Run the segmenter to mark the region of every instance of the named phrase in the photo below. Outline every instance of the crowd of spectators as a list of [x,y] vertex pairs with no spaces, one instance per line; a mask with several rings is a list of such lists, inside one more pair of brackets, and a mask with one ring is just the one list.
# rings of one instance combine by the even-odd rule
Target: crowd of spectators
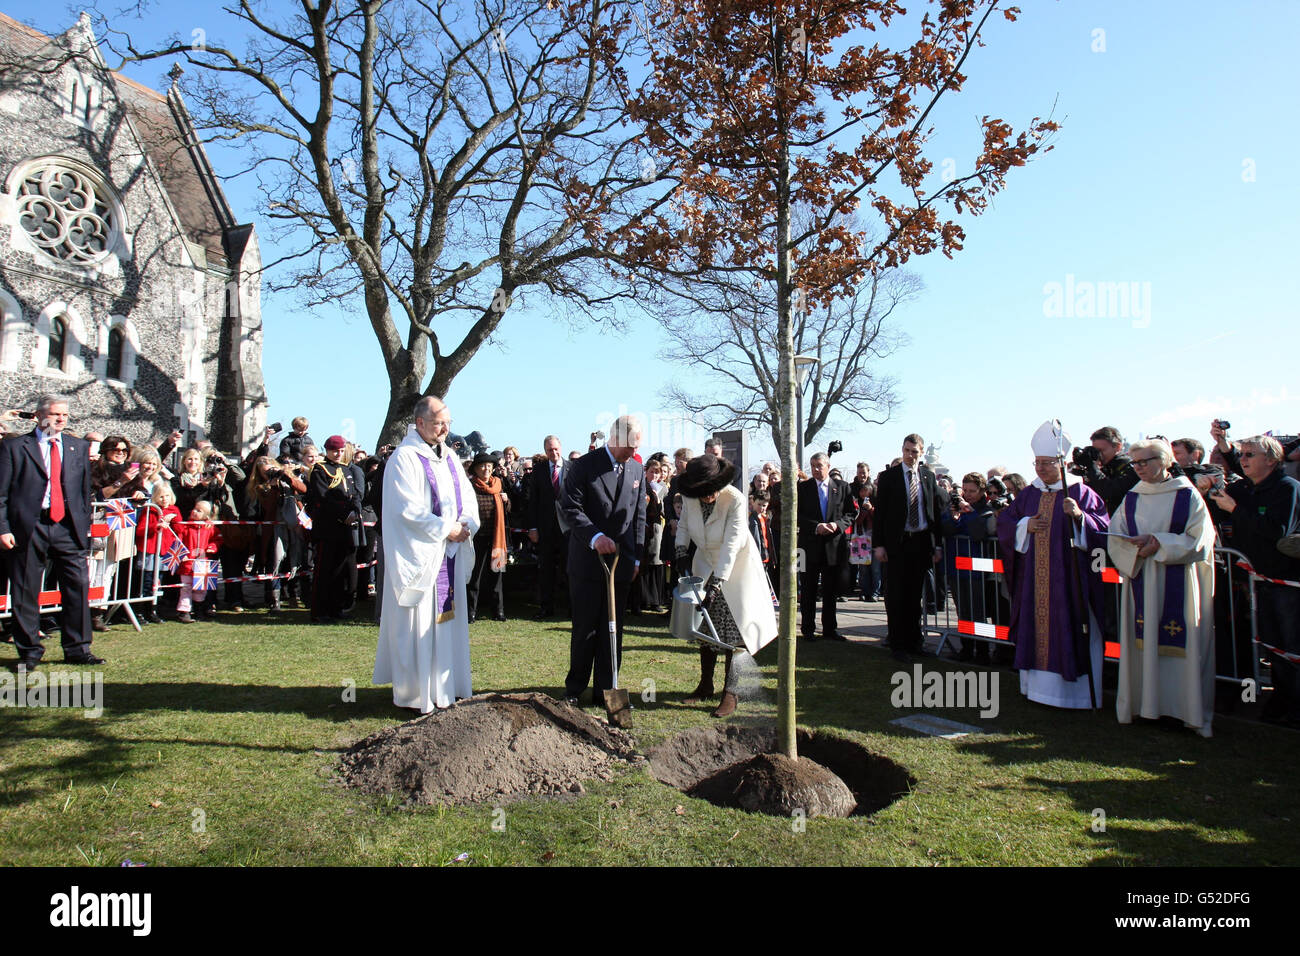
[[[371,454],[336,435],[317,446],[305,417],[297,417],[287,433],[268,426],[260,444],[243,458],[224,454],[203,440],[182,449],[180,431],[137,446],[124,436],[90,433],[92,493],[96,500],[126,499],[139,509],[136,530],[93,545],[107,594],[120,598],[161,596],[138,615],[148,624],[242,612],[249,602],[246,578],[256,578],[266,612],[307,607],[312,621],[328,622],[353,616],[359,603],[374,599],[383,466],[392,445]],[[565,597],[565,530],[555,507],[569,462],[578,456],[551,434],[531,456],[513,445],[463,458],[478,501],[481,525],[474,541],[475,563],[467,592],[470,618],[506,619],[506,584],[512,568],[529,568],[540,619],[554,616]],[[1300,581],[1300,484],[1286,474],[1287,463],[1300,462],[1300,437],[1281,442],[1265,435],[1232,442],[1223,421],[1211,424],[1208,447],[1193,437],[1172,439],[1172,474],[1188,476],[1208,504],[1220,546],[1236,549],[1259,574],[1274,580]],[[1025,477],[998,466],[952,478],[937,475],[943,535],[954,542],[927,584],[926,605],[934,611],[952,597],[961,619],[998,619],[1007,601],[995,578],[979,578],[953,562],[956,556],[985,554],[995,541],[996,514],[1026,488]],[[673,552],[681,506],[675,485],[694,451],[681,448],[646,454],[647,530],[642,568],[628,608],[631,614],[666,613],[682,562]],[[1069,468],[1099,495],[1112,515],[1138,479],[1119,430],[1107,426],[1092,433],[1089,445],[1076,450]],[[779,584],[782,471],[770,461],[756,470],[748,484],[749,526],[774,588]],[[1257,589],[1260,638],[1295,652],[1300,588],[1259,580]],[[835,568],[831,600],[880,601],[889,569],[880,561],[853,560]],[[851,517],[850,537],[870,538],[880,475],[860,460],[849,479],[835,466],[829,478],[847,482]],[[1284,688],[1271,712],[1291,721],[1300,716],[1296,668],[1279,658],[1274,667]],[[1218,645],[1220,674],[1242,673],[1251,650],[1249,627],[1239,626],[1236,641]],[[194,580],[194,561],[215,558],[221,580],[220,590],[199,590]],[[1237,616],[1248,603],[1239,579],[1220,570],[1218,590],[1233,593]],[[184,563],[164,568],[165,531],[174,535],[188,551]],[[19,412],[0,414],[0,426],[16,435],[24,431]],[[966,641],[962,658],[987,659],[988,645]],[[97,611],[91,626],[104,631],[109,625]],[[1228,610],[1219,609],[1221,628],[1232,624]],[[710,440],[704,453],[720,454],[721,448]]]

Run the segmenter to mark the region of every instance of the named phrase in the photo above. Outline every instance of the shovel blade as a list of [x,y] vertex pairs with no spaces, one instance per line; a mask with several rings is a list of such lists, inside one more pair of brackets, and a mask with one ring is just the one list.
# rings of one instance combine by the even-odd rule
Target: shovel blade
[[624,689],[610,689],[602,692],[609,722],[613,725],[622,728],[630,728],[632,724],[632,714],[628,691]]

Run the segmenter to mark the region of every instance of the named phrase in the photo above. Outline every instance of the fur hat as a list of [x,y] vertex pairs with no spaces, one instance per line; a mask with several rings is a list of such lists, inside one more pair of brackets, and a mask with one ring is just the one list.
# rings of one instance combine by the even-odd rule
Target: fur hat
[[691,459],[678,479],[677,490],[683,497],[698,498],[714,494],[733,482],[736,472],[735,466],[724,458],[705,454]]

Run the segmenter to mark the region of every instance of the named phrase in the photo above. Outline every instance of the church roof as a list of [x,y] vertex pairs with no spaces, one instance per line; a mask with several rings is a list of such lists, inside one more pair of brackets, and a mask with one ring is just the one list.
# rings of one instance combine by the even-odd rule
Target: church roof
[[[225,266],[229,258],[237,260],[247,237],[239,241],[240,250],[227,250],[228,231],[234,227],[234,218],[218,181],[212,171],[183,102],[174,88],[163,95],[115,71],[112,75],[116,94],[126,109],[148,155],[158,171],[186,238],[192,245],[201,248],[208,263]],[[37,56],[56,40],[0,13],[0,48],[21,59]]]

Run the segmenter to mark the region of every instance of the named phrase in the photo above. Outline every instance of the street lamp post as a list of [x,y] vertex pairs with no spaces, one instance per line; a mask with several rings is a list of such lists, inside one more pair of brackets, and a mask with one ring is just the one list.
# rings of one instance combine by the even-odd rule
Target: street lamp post
[[796,378],[796,420],[795,424],[796,436],[796,472],[802,467],[804,448],[804,419],[802,407],[802,399],[804,387],[808,374],[812,367],[821,361],[816,357],[808,355],[795,355],[794,359]]

